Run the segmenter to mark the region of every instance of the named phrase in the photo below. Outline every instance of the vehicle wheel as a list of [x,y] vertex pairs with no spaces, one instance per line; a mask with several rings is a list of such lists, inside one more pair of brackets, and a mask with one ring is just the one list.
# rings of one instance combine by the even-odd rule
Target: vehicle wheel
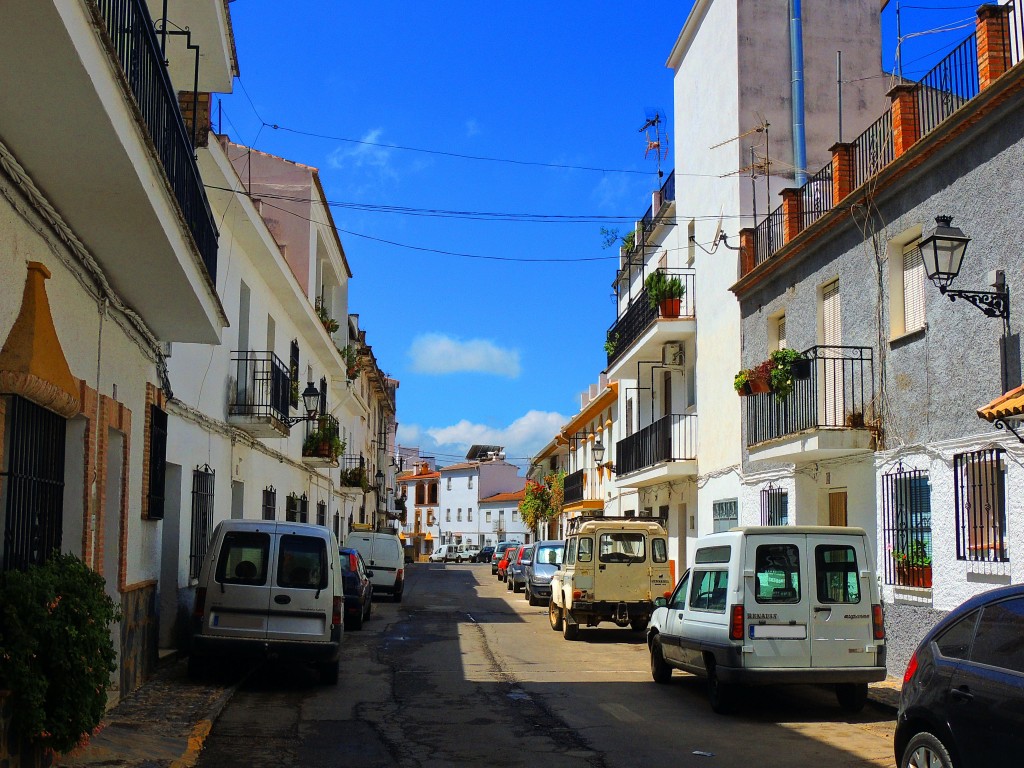
[[404,590],[404,586],[401,588],[392,595],[392,601],[399,604],[402,600]]
[[659,637],[655,637],[652,642],[651,649],[651,672],[654,682],[661,684],[666,684],[670,682],[672,675],[672,668],[665,662],[663,654],[661,641]]
[[527,581],[524,587],[524,596],[530,606],[536,605],[537,603],[533,594],[530,588],[529,580]]
[[953,768],[952,760],[946,747],[933,734],[926,732],[921,732],[912,737],[907,745],[900,763],[900,768]]
[[361,610],[358,615],[346,616],[344,623],[346,631],[356,631],[362,629],[363,620],[364,616]]
[[513,578],[512,589],[513,593],[518,593],[521,589],[525,589],[525,585],[519,585],[517,581]]
[[514,591],[514,584],[513,580],[507,577],[506,578],[506,587],[507,591]]
[[563,621],[560,608],[550,599],[548,609],[550,626],[553,631],[558,631],[562,630]]
[[562,622],[562,632],[564,640],[573,641],[579,639],[579,624],[570,622],[566,616]]
[[340,660],[336,660],[332,662],[325,662],[318,665],[318,670],[320,677],[322,683],[326,685],[337,685],[339,677],[339,670]]
[[718,714],[729,714],[735,709],[736,695],[734,686],[722,683],[718,677],[715,664],[713,660],[708,663],[707,676],[709,698],[712,710]]
[[839,704],[842,709],[848,712],[860,712],[867,702],[868,687],[866,683],[844,683],[835,685],[836,696]]
[[638,632],[645,631],[648,625],[648,619],[633,619],[630,624],[631,629]]

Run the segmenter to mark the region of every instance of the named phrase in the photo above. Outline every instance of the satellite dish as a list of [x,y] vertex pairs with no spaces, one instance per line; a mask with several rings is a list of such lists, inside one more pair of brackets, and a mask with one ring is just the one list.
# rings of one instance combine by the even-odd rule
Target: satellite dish
[[722,236],[722,227],[724,215],[724,207],[720,209],[720,214],[716,226],[715,232],[712,241],[712,250],[716,249]]

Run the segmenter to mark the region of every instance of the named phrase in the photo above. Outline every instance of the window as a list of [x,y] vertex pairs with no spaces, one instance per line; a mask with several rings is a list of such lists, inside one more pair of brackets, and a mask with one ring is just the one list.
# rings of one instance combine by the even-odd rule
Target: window
[[262,507],[262,519],[267,520],[274,520],[276,516],[276,490],[273,486],[269,486],[263,490]]
[[800,553],[798,547],[792,544],[770,544],[757,546],[755,554],[755,600],[759,603],[799,603],[801,598],[800,583]]
[[604,563],[635,563],[644,562],[646,558],[646,539],[643,533],[616,532],[601,534],[599,545],[599,562]]
[[922,254],[920,247],[916,244],[903,252],[902,267],[903,299],[903,333],[909,333],[925,327],[925,272]]
[[467,520],[468,522],[472,522],[473,518],[473,509],[468,507],[467,512]]
[[822,603],[840,603],[855,604],[860,602],[860,582],[856,554],[852,546],[844,545],[818,545],[815,549],[815,558],[817,577],[817,600]]
[[290,392],[290,405],[294,408],[298,408],[301,388],[299,385],[299,367],[300,363],[299,354],[299,345],[297,339],[293,339],[290,344],[290,357],[289,374],[291,387]]
[[731,557],[731,545],[722,545],[724,546],[705,547],[697,550],[695,557],[695,564],[724,563],[728,563]]
[[457,508],[457,522],[461,522],[462,520],[462,510],[461,508]]
[[[926,471],[905,469],[899,463],[893,472],[883,475],[882,496],[883,531],[884,541],[883,567],[886,583],[910,586],[927,587],[931,586],[930,571],[932,548],[929,477]],[[929,568],[926,578],[925,565]]]
[[291,522],[299,522],[303,523],[308,522],[308,500],[305,494],[300,497],[293,493],[286,498],[286,521]]
[[[0,465],[0,531],[3,535],[2,564],[3,570],[25,570],[28,566],[44,564],[54,550],[60,550],[62,537],[65,458],[66,419],[19,396],[13,396],[7,401],[5,433],[0,432],[0,447],[6,445]],[[160,493],[160,510],[162,514],[162,483]],[[161,479],[163,466],[161,453]]]
[[1004,449],[996,448],[954,455],[954,492],[957,545],[957,556],[959,560],[990,562],[1001,562],[1009,560],[1005,541],[1006,519],[1006,507]]
[[842,344],[841,308],[838,279],[823,287],[821,304],[822,320],[822,344],[826,346],[837,346]]
[[967,659],[970,653],[975,629],[981,611],[974,611],[956,622],[940,634],[935,641],[940,653],[947,658],[960,659]]
[[987,605],[983,610],[970,655],[971,661],[1017,672],[1024,673],[1024,643],[1020,642],[1024,634],[1024,597]]
[[146,518],[151,519],[163,519],[164,513],[165,478],[166,458],[167,430],[168,419],[166,412],[154,404],[150,406],[150,449],[148,458],[149,466],[149,487],[147,497],[147,511]]
[[435,481],[428,484],[427,491],[428,499],[427,504],[437,504],[438,494],[438,487],[439,483]]
[[451,512],[449,507],[447,510],[446,508],[446,522],[451,522]]
[[555,546],[546,546],[538,548],[534,560],[538,564],[546,564],[557,565],[562,564],[563,548],[560,544]]
[[716,571],[704,571],[696,570],[693,575],[693,586],[690,599],[690,607],[696,610],[724,613],[726,609],[728,582],[728,572],[720,570]]
[[593,558],[593,540],[589,537],[580,537],[579,542],[578,557],[581,562],[591,562]]
[[565,562],[569,565],[576,563],[577,543],[577,539],[574,538],[569,540],[568,548]]
[[468,490],[473,488],[473,477],[471,474],[468,478],[468,482],[467,486]]
[[738,525],[738,501],[734,498],[729,500],[721,500],[713,502],[713,532],[718,532],[727,531]]
[[190,543],[190,577],[194,579],[198,578],[206,555],[213,526],[214,488],[215,472],[207,465],[197,468],[193,471],[191,528]]
[[680,580],[675,590],[669,599],[667,604],[669,608],[681,610],[685,608],[687,588],[689,584],[690,573],[687,571]]
[[446,490],[452,490],[452,478],[448,477],[446,481]]
[[775,319],[776,343],[776,349],[780,350],[788,348],[786,330],[786,317],[784,313]]
[[277,573],[277,584],[283,588],[323,590],[328,584],[328,569],[326,548],[324,540],[318,537],[294,535],[281,536]]
[[651,541],[652,557],[653,562],[659,563],[663,563],[668,561],[667,545],[665,539],[657,538]]
[[316,515],[317,525],[326,526],[327,512],[327,504],[323,501],[319,501],[317,504],[317,511]]
[[787,490],[770,485],[761,491],[761,525],[767,526],[772,525],[788,525],[788,495]]
[[488,509],[485,513],[485,522],[490,523],[492,522],[492,511]]
[[514,523],[518,520],[518,508],[514,508],[511,512],[511,518]]
[[225,534],[216,570],[216,578],[217,582],[253,585],[266,585],[270,538],[267,533],[232,531]]

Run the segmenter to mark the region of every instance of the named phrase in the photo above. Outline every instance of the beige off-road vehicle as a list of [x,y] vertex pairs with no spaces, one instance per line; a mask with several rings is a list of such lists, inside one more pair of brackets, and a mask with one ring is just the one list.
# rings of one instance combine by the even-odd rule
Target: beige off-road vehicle
[[584,516],[570,519],[563,563],[551,579],[552,592],[549,604],[549,617],[552,630],[561,630],[566,640],[576,640],[580,626],[596,626],[605,620],[622,627],[630,626],[636,631],[644,631],[654,608],[654,598],[662,596],[671,586],[667,533],[657,518],[616,518]]

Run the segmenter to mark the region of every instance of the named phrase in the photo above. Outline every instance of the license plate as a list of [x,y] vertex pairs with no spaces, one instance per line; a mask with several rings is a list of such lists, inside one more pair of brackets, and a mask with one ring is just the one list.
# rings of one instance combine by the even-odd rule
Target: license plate
[[755,639],[806,639],[806,625],[750,625],[750,638]]

